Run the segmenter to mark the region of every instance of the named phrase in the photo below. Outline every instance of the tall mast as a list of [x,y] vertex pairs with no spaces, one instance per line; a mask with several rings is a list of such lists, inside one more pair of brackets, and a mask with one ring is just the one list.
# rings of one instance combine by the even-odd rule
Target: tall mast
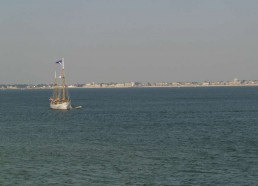
[[57,78],[56,72],[55,70],[55,74],[54,87],[54,95],[53,96],[55,99],[58,98],[58,91]]
[[62,99],[65,100],[66,99],[65,95],[66,97],[65,92],[65,80],[64,65],[64,58],[62,58],[62,70],[61,74],[62,78]]

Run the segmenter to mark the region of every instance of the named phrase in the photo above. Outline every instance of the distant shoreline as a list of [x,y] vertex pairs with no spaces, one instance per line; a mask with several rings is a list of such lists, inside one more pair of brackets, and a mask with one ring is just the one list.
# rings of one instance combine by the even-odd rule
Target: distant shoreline
[[[258,84],[254,85],[193,85],[175,86],[143,86],[125,87],[68,87],[68,89],[125,89],[150,88],[197,88],[220,87],[257,87],[258,85]],[[17,88],[11,87],[13,88],[0,88],[0,90],[51,90],[54,88],[52,87],[48,87],[40,88],[42,87],[28,88]]]

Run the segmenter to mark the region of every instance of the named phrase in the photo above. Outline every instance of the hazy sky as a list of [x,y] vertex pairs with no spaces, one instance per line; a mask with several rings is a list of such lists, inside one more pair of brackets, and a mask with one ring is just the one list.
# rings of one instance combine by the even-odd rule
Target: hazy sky
[[253,0],[0,0],[0,83],[49,83],[53,81],[54,71],[58,66],[53,63],[64,56],[65,60],[66,74],[68,83],[105,82],[118,82],[137,81],[146,82],[169,81],[202,81],[231,80],[235,78],[244,79],[258,79],[258,0]]

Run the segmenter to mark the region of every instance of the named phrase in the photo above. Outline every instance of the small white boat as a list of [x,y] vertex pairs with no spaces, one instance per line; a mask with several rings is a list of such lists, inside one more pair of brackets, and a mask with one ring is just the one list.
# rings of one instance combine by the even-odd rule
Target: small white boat
[[83,107],[81,106],[77,106],[73,108],[77,109],[81,109]]
[[55,78],[54,89],[52,97],[48,100],[50,100],[50,107],[51,109],[60,110],[68,110],[72,108],[71,104],[71,100],[68,94],[67,85],[66,87],[65,81],[64,64],[64,60],[62,57],[62,59],[56,62],[56,64],[58,64],[62,65],[61,74],[62,75],[58,77],[61,78],[61,86],[59,86],[57,82],[57,77],[55,72]]

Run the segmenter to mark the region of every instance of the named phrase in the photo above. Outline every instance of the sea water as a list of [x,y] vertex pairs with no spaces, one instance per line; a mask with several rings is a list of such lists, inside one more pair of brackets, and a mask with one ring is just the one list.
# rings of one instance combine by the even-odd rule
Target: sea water
[[48,100],[51,94],[51,90],[0,90],[0,185],[109,185],[113,186],[130,185],[258,185],[258,87],[218,87],[216,88],[146,88],[124,89],[71,89],[72,106],[82,106],[82,109],[75,109],[67,111],[50,110]]

